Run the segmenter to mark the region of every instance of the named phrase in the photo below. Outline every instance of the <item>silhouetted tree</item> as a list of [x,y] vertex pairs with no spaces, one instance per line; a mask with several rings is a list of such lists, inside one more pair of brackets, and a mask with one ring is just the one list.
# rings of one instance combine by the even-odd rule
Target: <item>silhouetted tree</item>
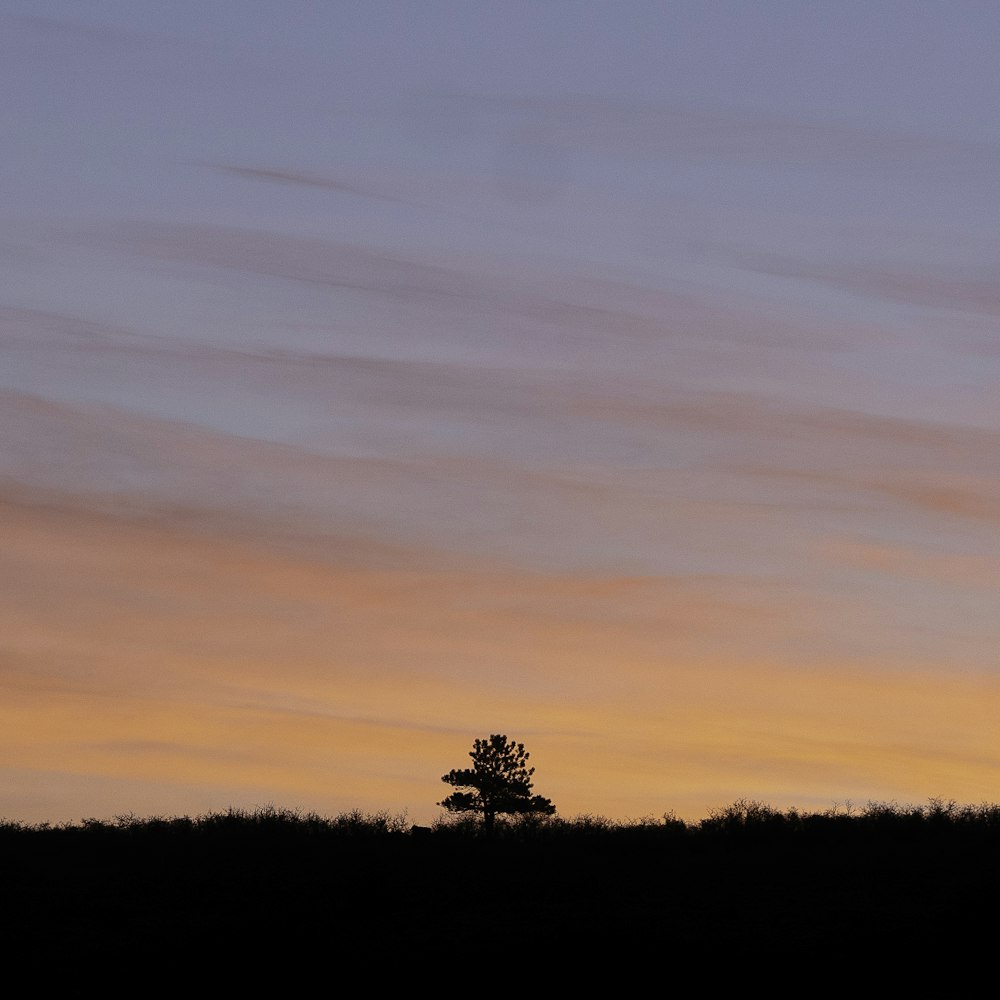
[[451,812],[470,812],[482,814],[486,833],[492,833],[496,815],[501,814],[555,814],[556,808],[549,799],[531,793],[534,768],[527,768],[526,763],[530,755],[522,744],[509,741],[506,735],[495,734],[486,739],[476,739],[469,755],[473,761],[473,768],[454,770],[442,776],[442,781],[455,787],[473,789],[467,792],[456,791],[437,804]]

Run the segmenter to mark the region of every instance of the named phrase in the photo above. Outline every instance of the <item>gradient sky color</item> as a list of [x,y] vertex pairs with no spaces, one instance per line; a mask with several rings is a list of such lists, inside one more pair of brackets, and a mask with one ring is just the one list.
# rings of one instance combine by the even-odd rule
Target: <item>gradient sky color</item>
[[35,821],[121,814],[177,814],[271,803],[329,813],[387,808],[427,822],[476,737],[504,731],[532,750],[537,788],[567,814],[700,816],[741,796],[817,808],[872,799],[996,801],[1000,787],[1000,7],[983,3],[321,2],[4,0],[0,27],[0,816]]

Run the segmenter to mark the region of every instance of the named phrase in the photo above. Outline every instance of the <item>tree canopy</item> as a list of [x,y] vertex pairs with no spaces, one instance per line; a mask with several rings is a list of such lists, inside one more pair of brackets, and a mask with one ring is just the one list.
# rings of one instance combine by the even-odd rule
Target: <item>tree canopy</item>
[[493,734],[487,739],[476,739],[469,755],[473,761],[473,768],[455,769],[442,776],[442,781],[457,788],[471,791],[455,791],[437,804],[451,812],[465,812],[482,814],[487,833],[492,832],[496,816],[502,814],[534,814],[553,815],[557,809],[548,798],[532,794],[532,778],[535,768],[526,766],[530,755],[525,749],[523,743],[515,743],[502,734]]

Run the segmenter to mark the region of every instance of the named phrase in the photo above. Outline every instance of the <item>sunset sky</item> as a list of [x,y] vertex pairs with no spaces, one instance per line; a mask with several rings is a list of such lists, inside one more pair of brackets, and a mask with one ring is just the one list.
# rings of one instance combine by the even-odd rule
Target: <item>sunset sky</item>
[[848,801],[1000,800],[1000,5],[975,2],[624,1],[2,0],[0,29],[0,818],[62,821],[127,813],[172,815],[268,804],[322,812],[387,809],[429,823],[476,737],[505,732],[531,750],[537,789],[568,815],[699,817],[740,797],[821,810]]

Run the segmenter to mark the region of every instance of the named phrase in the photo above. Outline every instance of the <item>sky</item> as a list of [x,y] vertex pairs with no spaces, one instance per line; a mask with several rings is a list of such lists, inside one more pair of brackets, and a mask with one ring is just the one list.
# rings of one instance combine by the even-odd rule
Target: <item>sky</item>
[[275,806],[321,812],[386,810],[430,823],[475,738],[505,732],[531,750],[536,789],[567,815],[700,817],[740,798],[818,810],[871,801],[997,801],[1000,774],[1000,7],[974,2],[410,2],[1,0],[0,18],[0,817],[33,822]]

